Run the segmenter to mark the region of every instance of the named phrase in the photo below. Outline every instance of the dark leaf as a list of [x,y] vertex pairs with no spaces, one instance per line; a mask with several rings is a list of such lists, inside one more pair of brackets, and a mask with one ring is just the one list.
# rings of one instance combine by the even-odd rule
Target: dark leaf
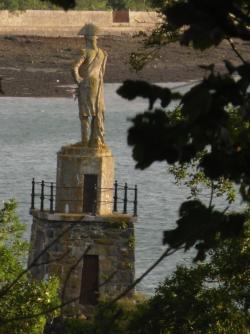
[[196,49],[202,50],[206,49],[215,45],[218,45],[225,37],[223,33],[219,28],[215,27],[210,27],[202,25],[193,25],[193,26],[186,30],[181,38],[181,44],[187,46],[191,45]]
[[192,88],[190,90],[188,93],[186,93],[182,100],[183,108],[183,113],[187,118],[190,122],[194,122],[201,114],[203,115],[209,112],[211,107],[212,100],[211,95],[209,91],[209,87],[203,82],[204,83],[199,84]]
[[[168,105],[171,101],[172,95],[170,89],[151,84],[144,81],[136,80],[138,81],[129,80],[125,80],[127,81],[124,81],[123,85],[118,88],[117,93],[124,98],[131,100],[135,99],[137,97],[147,98],[149,101],[149,110],[153,109],[154,104],[158,98],[161,102],[161,106],[164,108],[168,106]],[[178,97],[176,96],[178,95],[174,94],[174,98]]]
[[222,212],[215,210],[210,207],[206,207],[204,204],[197,200],[183,202],[179,211],[179,218],[177,221],[177,226],[175,229],[164,232],[163,243],[174,249],[182,247],[187,250],[194,246],[197,250],[197,254],[195,261],[204,260],[208,250],[214,247],[218,239],[218,234],[223,239],[228,239],[240,236],[243,230],[244,223],[246,222],[246,214],[235,213],[227,215]]
[[246,216],[245,214],[237,213],[233,213],[231,214],[226,216],[225,221],[224,219],[221,225],[220,230],[220,231],[222,238],[232,238],[240,236],[243,230],[243,226],[246,220]]

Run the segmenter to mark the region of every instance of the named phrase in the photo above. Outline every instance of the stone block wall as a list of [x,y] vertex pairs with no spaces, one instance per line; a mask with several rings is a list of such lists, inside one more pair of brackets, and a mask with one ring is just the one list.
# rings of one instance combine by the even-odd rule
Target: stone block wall
[[0,35],[7,34],[50,36],[74,36],[78,35],[84,25],[91,22],[97,25],[101,28],[102,34],[122,34],[127,33],[132,34],[141,30],[145,31],[152,30],[157,24],[161,22],[161,18],[157,12],[151,12],[129,11],[129,22],[125,23],[121,23],[113,22],[113,15],[112,11],[68,11],[66,12],[62,10],[31,10],[12,12],[3,9],[0,13]]
[[[77,309],[81,313],[86,313],[92,305],[85,305],[77,299],[82,293],[83,282],[84,260],[84,255],[91,255],[98,256],[99,261],[98,278],[98,294],[99,298],[109,297],[113,298],[126,289],[134,280],[134,218],[128,215],[90,216],[75,214],[51,214],[34,210],[32,213],[33,219],[31,238],[31,247],[29,260],[30,264],[41,252],[42,256],[38,259],[37,263],[42,265],[35,265],[31,271],[33,278],[38,280],[45,279],[50,275],[56,275],[60,278],[61,291],[63,302],[76,299],[65,311],[67,313],[69,309]],[[46,251],[43,250],[47,247]]]

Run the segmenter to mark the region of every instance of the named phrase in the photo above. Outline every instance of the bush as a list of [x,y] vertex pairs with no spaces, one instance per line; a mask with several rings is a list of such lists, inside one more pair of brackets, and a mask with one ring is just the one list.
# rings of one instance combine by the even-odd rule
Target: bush
[[15,334],[41,334],[45,325],[46,320],[54,317],[58,311],[54,308],[60,304],[58,296],[58,279],[52,278],[47,281],[36,282],[31,280],[23,264],[26,260],[28,247],[27,243],[23,241],[22,237],[24,230],[24,225],[19,220],[15,212],[16,206],[15,201],[9,201],[4,204],[4,208],[0,212],[0,334],[4,334],[8,333]]
[[63,323],[63,325],[64,329],[62,333],[60,330],[60,334],[90,334],[95,333],[94,329],[95,329],[93,324],[91,321],[79,319],[65,319]]
[[[76,0],[76,5],[74,9],[77,10],[112,10],[110,9],[118,10],[125,9],[138,10],[145,10],[150,8],[150,0],[141,0],[137,1],[133,0]],[[6,9],[11,11],[32,9],[34,10],[43,9],[47,9],[51,10],[56,9],[60,9],[62,8],[55,5],[48,1],[34,0],[4,0],[0,2],[0,10]]]

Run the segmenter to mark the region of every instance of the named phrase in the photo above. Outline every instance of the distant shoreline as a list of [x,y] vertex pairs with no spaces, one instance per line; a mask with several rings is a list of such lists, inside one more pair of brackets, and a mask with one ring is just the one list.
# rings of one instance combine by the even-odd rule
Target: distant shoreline
[[[5,95],[7,94],[0,95],[0,99],[3,98],[10,98],[14,97],[19,98],[29,98],[38,99],[36,98],[46,99],[50,98],[57,99],[63,98],[68,99],[74,99],[74,90],[76,87],[76,85],[70,85],[67,87],[60,87],[60,85],[56,87],[58,88],[56,89],[65,88],[67,91],[69,93],[62,96],[43,96],[21,95],[23,96],[15,95]],[[188,80],[190,81],[182,82],[169,82],[163,83],[157,82],[153,83],[160,86],[168,87],[174,90],[184,88],[189,86],[193,84],[194,83],[201,81],[199,80]],[[117,85],[117,89],[121,84],[122,86],[122,82],[113,82],[115,83],[104,82],[104,86],[111,85]],[[104,87],[104,91],[105,91],[105,87]]]
[[[85,46],[82,38],[76,37],[69,38],[63,37],[52,38],[25,36],[0,36],[0,76],[2,79],[2,88],[6,96],[59,97],[72,97],[72,91],[67,88],[74,83],[70,72],[73,61],[79,57],[79,50]],[[222,43],[218,48],[212,48],[205,51],[206,52],[195,51],[190,48],[182,47],[177,44],[170,44],[162,48],[157,58],[150,63],[141,71],[137,73],[130,69],[129,60],[129,54],[138,50],[141,46],[140,39],[129,36],[104,36],[99,39],[99,45],[108,52],[108,60],[104,79],[106,83],[120,83],[127,79],[141,80],[145,80],[153,83],[158,82],[164,83],[169,82],[185,82],[202,78],[207,72],[198,66],[201,65],[215,63],[217,71],[225,71],[223,61],[226,57],[236,65],[239,61],[226,42]],[[244,42],[236,41],[236,46],[245,56],[250,58],[250,42]]]

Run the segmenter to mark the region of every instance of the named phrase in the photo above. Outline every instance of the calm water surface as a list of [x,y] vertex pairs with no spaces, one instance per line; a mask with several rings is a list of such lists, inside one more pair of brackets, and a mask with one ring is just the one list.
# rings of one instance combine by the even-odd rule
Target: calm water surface
[[[15,197],[19,204],[19,213],[22,219],[27,225],[26,237],[28,238],[31,222],[31,218],[28,213],[30,204],[30,188],[32,176],[39,180],[55,181],[56,169],[56,154],[62,145],[79,141],[80,135],[80,127],[77,104],[73,99],[61,98],[1,98],[0,109],[0,138],[1,142],[0,197],[1,201]],[[186,198],[187,190],[176,187],[173,182],[173,178],[168,174],[166,163],[155,163],[149,168],[144,171],[134,169],[135,164],[131,156],[131,149],[127,144],[126,139],[127,131],[130,125],[129,119],[139,112],[146,110],[147,104],[145,100],[138,99],[135,103],[126,101],[117,96],[115,92],[118,86],[114,84],[105,84],[106,108],[106,140],[116,159],[116,177],[120,183],[127,182],[132,185],[137,184],[139,189],[138,223],[136,225],[136,277],[144,272],[166,248],[162,246],[162,235],[164,230],[175,226],[179,204]],[[190,262],[188,253],[178,253],[168,258],[141,282],[137,289],[146,293],[152,293],[159,282],[163,280],[166,275],[170,274],[178,263]]]

